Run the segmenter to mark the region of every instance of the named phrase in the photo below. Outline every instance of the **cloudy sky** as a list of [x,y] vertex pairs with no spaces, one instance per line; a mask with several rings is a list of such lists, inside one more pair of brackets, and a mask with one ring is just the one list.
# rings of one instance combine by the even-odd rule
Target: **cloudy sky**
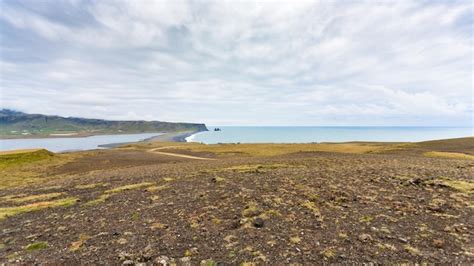
[[386,125],[473,126],[473,40],[474,8],[471,1],[237,1],[128,0],[124,1],[0,0],[0,107],[20,110],[25,112],[114,119],[131,119],[204,122],[210,125]]

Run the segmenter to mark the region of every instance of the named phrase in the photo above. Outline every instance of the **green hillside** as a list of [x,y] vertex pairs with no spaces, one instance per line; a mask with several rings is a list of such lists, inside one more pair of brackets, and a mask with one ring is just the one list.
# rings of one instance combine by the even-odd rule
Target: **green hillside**
[[52,116],[37,114],[29,114],[5,109],[0,110],[0,138],[36,137],[71,136],[81,136],[105,134],[149,133],[160,132],[195,131],[207,131],[205,124],[187,123],[176,123],[156,121],[113,121],[98,119],[91,119],[71,117]]

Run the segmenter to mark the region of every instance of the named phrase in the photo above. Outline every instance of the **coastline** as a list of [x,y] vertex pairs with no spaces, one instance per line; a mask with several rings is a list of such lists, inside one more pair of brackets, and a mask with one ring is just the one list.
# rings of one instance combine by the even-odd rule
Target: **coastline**
[[149,138],[144,140],[146,142],[188,142],[187,138],[204,131],[186,131],[184,132],[172,132]]
[[[0,135],[0,140],[22,139],[48,139],[69,138],[81,138],[97,136],[110,135],[132,135],[141,134],[156,133],[158,132],[102,132],[98,133],[79,133],[72,135],[73,134],[67,135],[63,134],[59,135],[8,135]],[[163,134],[159,131],[158,134]]]

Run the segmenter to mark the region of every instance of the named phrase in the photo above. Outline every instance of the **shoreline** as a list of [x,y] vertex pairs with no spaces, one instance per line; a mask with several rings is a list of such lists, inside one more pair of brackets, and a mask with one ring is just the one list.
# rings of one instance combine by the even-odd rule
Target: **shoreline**
[[144,140],[146,142],[188,142],[187,139],[188,138],[194,135],[205,131],[188,131],[184,132],[172,132],[149,138]]
[[106,132],[102,133],[96,134],[91,133],[87,133],[81,134],[82,133],[71,135],[20,135],[22,136],[12,135],[13,136],[4,135],[0,136],[0,140],[12,140],[19,139],[17,140],[26,139],[60,139],[81,138],[109,135],[128,135],[147,134],[151,133],[162,134],[166,134],[166,132],[116,132],[108,133],[110,132]]

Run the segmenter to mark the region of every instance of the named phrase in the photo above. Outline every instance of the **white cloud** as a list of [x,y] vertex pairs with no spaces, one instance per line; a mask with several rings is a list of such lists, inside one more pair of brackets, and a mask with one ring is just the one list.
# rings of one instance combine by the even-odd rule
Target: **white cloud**
[[107,118],[139,118],[233,124],[315,124],[458,125],[472,126],[473,74],[472,4],[466,1],[442,2],[384,1],[333,2],[307,1],[167,1],[159,0],[96,2],[74,0],[57,7],[55,1],[46,1],[42,7],[35,1],[14,2],[6,1],[0,2],[1,57],[1,71],[2,107],[17,108],[24,111]]

